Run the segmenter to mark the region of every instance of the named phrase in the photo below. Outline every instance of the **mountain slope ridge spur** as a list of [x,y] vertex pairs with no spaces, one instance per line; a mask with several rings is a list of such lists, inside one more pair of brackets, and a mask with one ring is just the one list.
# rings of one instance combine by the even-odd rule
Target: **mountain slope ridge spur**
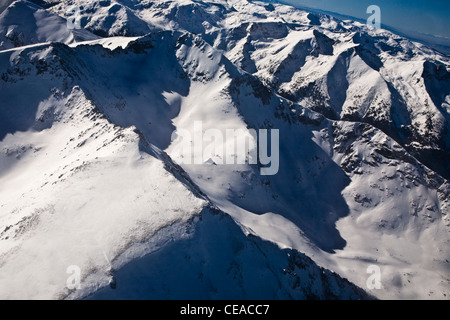
[[62,42],[67,44],[79,41],[84,41],[98,39],[98,37],[84,29],[70,29],[66,20],[30,2],[21,0],[14,2],[0,14],[0,50],[8,49],[21,46],[51,41]]
[[[13,288],[1,294],[6,298],[24,297],[29,298],[82,298],[111,283],[121,284],[122,278],[113,271],[133,260],[173,241],[189,237],[188,218],[195,222],[200,203],[196,196],[188,195],[190,200],[180,198],[187,190],[175,190],[178,183],[172,176],[160,171],[161,164],[150,165],[152,159],[138,152],[138,144],[143,144],[155,152],[160,152],[160,159],[165,157],[158,148],[151,146],[136,129],[113,126],[84,95],[79,87],[74,87],[70,93],[55,92],[46,104],[40,104],[33,132],[8,134],[2,144],[7,150],[4,158],[15,157],[18,152],[14,169],[21,173],[30,161],[40,167],[43,175],[51,178],[44,185],[22,184],[28,196],[20,201],[23,207],[16,208],[11,216],[3,216],[11,227],[2,233],[3,249],[10,247],[4,254],[3,274],[11,274],[10,269],[20,264],[27,264],[15,277],[1,278],[2,288]],[[369,296],[345,281],[328,293],[313,288],[292,286],[290,296],[305,297],[307,290],[311,290],[311,296],[326,298],[345,296],[349,298],[363,298]],[[84,269],[82,291],[71,291],[55,285],[50,287],[45,283],[62,283],[65,276],[64,269],[70,263],[75,263]],[[65,256],[58,255],[58,261],[47,264],[32,286],[24,292],[16,284],[26,280],[40,266],[37,261],[49,261],[48,255],[59,251],[63,248],[66,252]],[[113,193],[117,193],[118,198],[132,208],[124,209],[128,214],[121,214],[122,206],[118,208],[97,209]],[[156,198],[164,198],[169,189],[177,195],[169,200],[175,205],[172,209],[165,207],[163,216],[155,212],[158,208]],[[45,50],[50,61],[54,60],[51,54],[66,55],[73,50],[63,45],[47,45],[57,50]],[[60,74],[62,69],[80,73],[80,68],[75,67],[77,59],[71,59],[71,68],[58,68],[42,71],[45,75]],[[39,249],[33,248],[33,243],[42,243],[42,237],[59,238],[59,242]],[[20,182],[27,174],[17,177],[10,167],[5,178],[9,185]],[[49,204],[33,211],[33,205],[26,205],[37,191],[41,199],[39,205]],[[283,274],[277,258],[272,258],[278,270],[276,276],[288,279],[296,275]],[[43,167],[38,161],[48,160],[47,154],[52,154],[54,158],[50,165]],[[238,293],[243,287],[237,284],[235,288],[222,288],[231,294]],[[10,202],[4,203],[2,209],[7,211],[16,204],[13,197]],[[23,149],[18,143],[25,140],[31,142],[33,147]],[[85,224],[84,219],[88,219],[90,227],[81,232],[76,227]],[[165,179],[172,180],[165,191],[161,188]],[[311,278],[319,268],[307,261],[311,266]],[[172,167],[182,178],[184,174],[180,167]],[[124,193],[120,186],[127,181],[128,192]],[[88,241],[100,244],[87,250]],[[24,229],[23,224],[30,220],[36,222]],[[83,206],[70,209],[71,205],[84,202]],[[188,209],[188,201],[194,201],[195,207]],[[120,230],[116,236],[105,236],[116,233],[111,230]],[[42,229],[55,230],[43,234]],[[329,281],[338,276],[331,273]],[[33,61],[42,68],[43,62]],[[20,254],[16,254],[14,248],[20,248]],[[37,176],[35,180],[38,184],[42,180]],[[53,167],[59,161],[64,161],[57,167]],[[265,288],[264,294],[273,294]],[[118,176],[120,183],[114,180],[114,176]],[[78,50],[83,53],[85,49],[81,46]],[[71,198],[70,202],[58,200]],[[165,159],[165,164],[170,165],[169,159]],[[240,229],[235,225],[233,233]],[[75,81],[69,76],[66,81]],[[57,139],[57,143],[46,139]],[[218,274],[213,272],[216,282]],[[242,234],[239,241],[246,239]],[[153,208],[149,213],[148,204]],[[193,276],[198,276],[194,268]],[[173,217],[169,219],[171,209]],[[122,224],[118,229],[116,223]],[[186,210],[192,210],[188,215]],[[140,174],[143,178],[136,178]]]
[[[177,263],[188,271],[186,282],[205,276],[193,293],[199,297],[256,297],[257,279],[245,275],[255,268],[272,280],[260,293],[263,297],[292,298],[368,298],[366,294],[340,279],[344,278],[365,289],[369,265],[381,266],[383,289],[368,292],[379,298],[444,298],[449,296],[449,184],[445,178],[448,162],[435,159],[436,151],[448,156],[448,93],[445,85],[449,68],[448,59],[386,31],[367,30],[359,25],[277,4],[241,1],[116,1],[90,2],[82,11],[86,28],[104,37],[69,43],[45,43],[0,51],[0,91],[5,102],[2,106],[0,186],[1,202],[0,268],[9,276],[0,280],[10,287],[26,278],[38,264],[27,258],[35,243],[45,242],[45,236],[64,239],[59,245],[42,247],[36,254],[41,262],[57,256],[55,265],[46,264],[37,286],[23,290],[21,285],[8,296],[43,297],[39,287],[47,288],[51,298],[126,297],[139,288],[148,297],[180,298],[188,292],[176,284]],[[175,156],[171,133],[179,128],[193,132],[195,121],[202,121],[203,129],[280,129],[280,172],[274,176],[261,176],[258,165],[186,165]],[[306,279],[323,268],[335,271],[320,281],[302,282],[293,276],[286,250],[307,260]],[[85,290],[68,292],[65,288],[65,268],[73,263],[82,267]],[[218,248],[204,243],[212,238],[225,248],[245,248],[214,256]],[[62,0],[47,9],[64,17],[68,2]],[[80,242],[75,232],[63,232],[66,224],[80,227],[86,240]],[[270,272],[249,262],[251,256],[270,268]],[[14,277],[14,267],[30,264]],[[223,264],[230,268],[219,272],[214,266]],[[233,285],[226,287],[229,275],[234,274]],[[178,255],[185,250],[193,262]],[[117,292],[107,286],[117,280]],[[340,283],[327,292],[331,280]],[[71,252],[79,254],[79,260],[73,262]],[[441,166],[430,165],[428,156]],[[95,223],[85,229],[90,217]],[[222,230],[216,236],[209,228]],[[55,254],[64,247],[65,255]],[[167,261],[167,267],[155,261]],[[170,286],[172,294],[163,291]]]

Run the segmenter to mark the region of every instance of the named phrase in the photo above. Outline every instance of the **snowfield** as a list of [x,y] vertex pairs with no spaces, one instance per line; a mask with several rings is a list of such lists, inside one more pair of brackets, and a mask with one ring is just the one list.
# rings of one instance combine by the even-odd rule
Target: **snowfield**
[[[67,29],[73,1],[44,1],[46,9],[22,0],[14,2],[0,14],[0,249],[0,298],[5,299],[382,299],[448,299],[450,295],[450,57],[384,30],[372,30],[361,24],[307,12],[279,4],[242,0],[184,1],[76,1],[83,29]],[[209,153],[210,161],[200,164],[185,164],[178,156],[172,133],[180,129],[195,134],[195,123],[201,121],[203,131],[278,129],[280,134],[278,174],[262,176],[259,164],[218,165],[220,154]],[[367,288],[370,266],[380,267],[381,289]],[[79,289],[67,286],[73,265],[82,272]]]
[[78,41],[98,39],[98,37],[91,33],[83,29],[71,29],[66,20],[56,15],[51,13],[36,5],[25,1],[15,1],[5,11],[0,14],[0,50],[12,48],[26,45],[53,41],[68,44]]

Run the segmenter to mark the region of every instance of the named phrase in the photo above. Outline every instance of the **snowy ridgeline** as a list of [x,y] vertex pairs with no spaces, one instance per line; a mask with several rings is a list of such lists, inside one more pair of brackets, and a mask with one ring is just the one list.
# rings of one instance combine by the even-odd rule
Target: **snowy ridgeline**
[[[312,14],[282,5],[242,1],[83,1],[74,12],[66,1],[41,6],[23,1],[15,2],[0,14],[0,200],[0,298],[344,298],[448,298],[450,293],[449,234],[449,151],[450,67],[449,58],[384,30],[370,30],[360,24]],[[263,176],[258,165],[220,165],[216,154],[205,164],[177,164],[171,135],[176,130],[195,131],[194,124],[200,120],[204,130],[279,129],[280,139],[279,170],[276,175]],[[381,289],[368,290],[368,268],[375,265],[381,269]],[[80,289],[67,289],[68,268],[75,265],[81,272]],[[69,29],[75,11],[85,29]]]

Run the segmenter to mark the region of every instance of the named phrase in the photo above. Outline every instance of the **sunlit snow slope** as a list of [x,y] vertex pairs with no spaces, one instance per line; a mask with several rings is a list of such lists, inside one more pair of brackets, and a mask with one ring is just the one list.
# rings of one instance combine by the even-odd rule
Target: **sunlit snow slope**
[[[282,5],[243,1],[81,1],[76,1],[84,30],[66,29],[74,1],[48,1],[47,10],[25,1],[15,1],[0,16],[0,145],[0,298],[65,299],[96,298],[228,298],[311,299],[420,298],[448,299],[450,292],[450,183],[450,130],[450,62],[449,57],[383,30],[370,30],[361,24],[313,14]],[[258,165],[221,165],[218,153],[202,164],[186,164],[177,156],[173,131],[183,129],[193,133],[199,120],[204,130],[251,129],[278,129],[280,133],[280,167],[277,175],[263,176]],[[71,290],[66,287],[69,266],[78,266],[82,272],[81,289]],[[367,288],[368,266],[380,267],[382,289]],[[21,19],[23,13],[35,16],[35,26]]]
[[98,37],[91,33],[83,29],[73,29],[69,23],[64,19],[32,3],[23,1],[17,1],[13,3],[0,14],[0,50],[5,49],[32,44],[54,41],[69,44],[74,42],[97,39]]

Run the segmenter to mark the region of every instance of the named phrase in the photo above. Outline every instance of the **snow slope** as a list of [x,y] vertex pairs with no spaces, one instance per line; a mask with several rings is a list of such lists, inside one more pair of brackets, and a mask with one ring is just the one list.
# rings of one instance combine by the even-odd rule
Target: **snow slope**
[[[448,299],[450,292],[450,237],[449,130],[449,58],[384,30],[369,30],[361,24],[313,14],[282,5],[242,1],[98,1],[82,2],[86,28],[102,36],[118,36],[73,43],[45,43],[0,51],[0,90],[3,100],[0,109],[0,289],[1,298],[186,298],[369,298],[425,298]],[[280,171],[274,176],[262,176],[259,165],[220,165],[219,155],[212,153],[208,162],[189,166],[178,157],[171,135],[178,128],[194,133],[195,121],[202,121],[203,130],[252,129],[278,129],[280,133]],[[80,265],[83,277],[82,290],[69,291],[65,286],[67,266]],[[380,266],[382,289],[370,290],[365,286],[370,265]],[[47,10],[64,16],[70,2],[61,1]],[[34,285],[26,286],[30,278],[36,278]]]
[[[255,237],[246,237],[230,217],[222,213],[216,216],[206,211],[196,226],[193,237],[169,244],[159,251],[135,260],[116,272],[117,289],[103,288],[87,298],[90,299],[187,299],[248,299],[320,299],[324,297],[328,299],[353,299],[370,298],[361,289],[357,289],[327,270],[320,268],[310,259],[295,250],[281,250],[275,245]],[[143,284],[142,278],[147,279]]]
[[[47,299],[64,298],[69,292],[64,288],[67,277],[66,269],[72,265],[78,265],[83,271],[82,276],[88,279],[82,284],[92,290],[109,283],[110,260],[121,254],[131,254],[141,242],[154,241],[155,246],[165,237],[176,239],[184,237],[183,225],[202,210],[205,202],[192,194],[184,185],[165,170],[162,162],[139,150],[140,136],[131,128],[120,128],[111,124],[99,114],[78,88],[74,88],[65,95],[56,92],[38,104],[38,116],[33,132],[19,132],[13,135],[8,135],[2,140],[1,169],[2,227],[0,294],[3,299]],[[162,229],[177,229],[171,234],[155,237]],[[174,193],[169,202],[166,195]]]
[[[126,287],[126,283],[130,285],[122,297],[130,297],[130,290],[137,292],[139,285],[122,278],[123,273],[116,271],[151,252],[159,251],[175,241],[190,241],[199,222],[205,215],[214,231],[203,240],[222,248],[221,241],[235,249],[240,246],[248,246],[247,239],[238,226],[227,216],[217,214],[217,209],[168,156],[150,141],[160,145],[166,142],[160,138],[163,128],[146,129],[148,140],[136,126],[118,126],[110,121],[136,121],[142,114],[131,113],[128,120],[122,116],[129,111],[126,105],[97,105],[83,91],[101,100],[118,79],[99,73],[95,79],[88,73],[102,70],[113,73],[112,64],[125,72],[135,72],[126,65],[140,63],[147,58],[149,66],[155,66],[151,54],[142,54],[144,47],[138,42],[122,50],[118,44],[115,54],[99,45],[79,45],[73,49],[61,44],[42,45],[6,51],[0,54],[1,68],[12,68],[0,87],[7,103],[0,109],[4,119],[12,120],[2,125],[1,160],[1,222],[3,227],[0,237],[1,262],[0,295],[3,299],[53,299],[85,297],[110,284]],[[241,262],[229,261],[230,255],[217,255],[211,263],[234,268],[222,277],[214,267],[208,268],[210,280],[221,281],[222,285],[216,291],[219,296],[242,294],[243,290],[253,290],[244,296],[252,297],[257,290],[254,280],[243,286],[239,281],[232,286],[224,286],[230,277],[243,277],[239,269],[253,270],[251,258],[255,256],[273,265],[271,275],[275,281],[283,280],[287,284],[277,290],[267,283],[260,294],[267,297],[368,298],[367,294],[339,276],[322,269],[306,257],[295,251],[282,251],[275,246],[268,245],[268,256],[262,255],[255,245],[251,245],[248,256]],[[82,271],[82,288],[75,291],[66,288],[67,270],[71,266],[78,266]],[[154,79],[154,74],[145,72],[140,80],[142,88],[156,88],[155,81],[173,88],[174,79]],[[160,285],[171,287],[175,294],[167,297],[183,296],[183,292],[169,276],[171,272],[170,263],[165,271],[168,280]],[[160,109],[151,119],[162,126],[169,125]],[[19,105],[22,118],[7,117],[11,105]],[[309,279],[304,286],[299,286],[296,273],[298,267]],[[220,219],[226,221],[227,229],[218,239],[216,229],[221,227]],[[198,275],[204,267],[196,263],[191,265],[191,275]],[[127,100],[134,96],[134,87],[124,88],[125,92],[116,91],[116,95],[128,93]],[[198,258],[210,260],[212,252],[207,255],[194,246]],[[162,294],[149,292],[141,297],[160,298]],[[16,100],[29,88],[26,102]],[[153,100],[141,100],[141,111]],[[228,243],[228,230],[237,239]],[[166,34],[169,47],[174,39],[171,34]],[[155,58],[168,49],[160,46]],[[176,251],[169,250],[166,259],[170,259]],[[207,291],[198,290],[198,297],[204,296]],[[85,68],[86,62],[92,59],[90,68]],[[82,79],[83,87],[73,84]],[[154,40],[162,44],[161,34]],[[137,126],[149,125],[145,120]],[[266,268],[262,267],[262,274],[268,274]],[[151,282],[137,282],[149,286]],[[125,277],[131,276],[124,268]],[[104,83],[95,87],[97,81]],[[143,42],[150,46],[144,37]],[[108,78],[112,83],[106,84]]]
[[72,29],[68,28],[66,20],[45,10],[31,2],[19,0],[14,2],[0,14],[0,50],[8,49],[21,46],[45,42],[60,42],[68,44],[78,41],[93,40],[99,38],[87,31],[82,29]]
[[[57,1],[49,10],[59,15],[68,19],[73,18],[79,19],[82,28],[88,30],[101,37],[112,36],[134,36],[143,35],[149,32],[152,28],[146,22],[139,18],[131,8],[122,3],[132,4],[137,1],[112,1],[108,0],[102,1],[79,0],[75,2],[70,1]],[[73,10],[68,10],[70,8]]]

